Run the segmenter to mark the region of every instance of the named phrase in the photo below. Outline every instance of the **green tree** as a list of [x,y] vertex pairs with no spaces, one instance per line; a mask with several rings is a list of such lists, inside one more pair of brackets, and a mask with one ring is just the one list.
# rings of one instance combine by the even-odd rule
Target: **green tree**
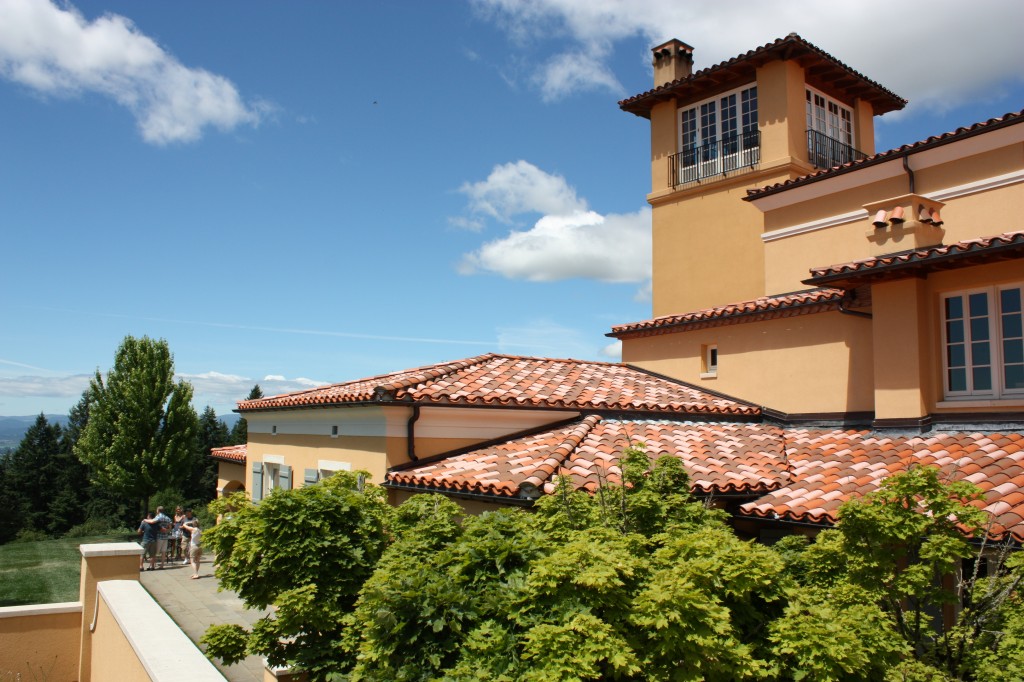
[[[791,618],[775,625],[774,639],[778,651],[791,661],[802,660],[801,669],[815,669],[811,661],[821,661],[824,648],[834,647],[838,637],[833,632],[816,639],[812,627],[798,627],[811,614],[845,624],[845,633],[859,632],[862,643],[873,642],[866,652],[855,654],[862,660],[889,663],[892,679],[1020,679],[996,676],[994,669],[1012,669],[1009,659],[1024,660],[1024,643],[1015,630],[1024,619],[1016,592],[1021,579],[1019,558],[1009,558],[1005,548],[970,545],[969,538],[986,527],[987,515],[973,504],[982,497],[978,488],[967,481],[944,481],[936,468],[916,467],[883,481],[878,491],[842,505],[837,528],[819,534],[815,542],[802,551],[792,543],[787,543],[788,570],[807,589],[791,602]],[[874,636],[865,634],[864,628],[873,621],[898,636],[909,659],[897,665],[891,657],[900,649],[879,629]],[[963,559],[985,556],[991,578],[962,573]],[[942,609],[964,603],[951,626]]]
[[210,456],[211,449],[228,445],[231,439],[227,426],[220,420],[212,407],[207,406],[199,417],[198,428],[197,447],[186,469],[185,476],[181,486],[181,491],[184,498],[196,504],[205,504],[216,498],[217,472],[217,464]]
[[263,609],[274,605],[274,614],[258,621],[249,632],[234,625],[213,626],[202,639],[211,653],[229,662],[240,660],[246,652],[266,656],[272,665],[292,664],[308,671],[313,679],[324,679],[331,672],[345,667],[345,655],[340,645],[346,625],[345,619],[366,579],[371,575],[390,538],[389,525],[394,512],[381,488],[365,483],[365,474],[340,472],[317,484],[291,490],[276,489],[256,506],[241,493],[214,501],[210,509],[223,515],[222,522],[204,535],[204,544],[219,557],[216,571],[222,587],[236,591],[248,608]]
[[40,414],[14,451],[4,458],[3,475],[3,498],[7,501],[5,514],[9,516],[0,527],[3,539],[9,540],[21,530],[47,531],[51,526],[49,508],[54,477],[58,473],[56,462],[60,449],[61,427],[57,424],[50,424],[44,415]]
[[88,465],[92,481],[99,486],[133,501],[144,511],[155,492],[179,482],[196,447],[197,417],[191,405],[192,387],[184,381],[174,382],[173,359],[166,341],[127,336],[116,351],[114,365],[109,371],[105,383],[98,370],[90,385],[88,421],[75,447],[75,453]]
[[[230,444],[234,445],[247,444],[247,423],[244,418],[240,418],[232,428],[230,438]],[[263,397],[263,393],[259,384],[255,384],[246,398],[246,400],[255,400]]]

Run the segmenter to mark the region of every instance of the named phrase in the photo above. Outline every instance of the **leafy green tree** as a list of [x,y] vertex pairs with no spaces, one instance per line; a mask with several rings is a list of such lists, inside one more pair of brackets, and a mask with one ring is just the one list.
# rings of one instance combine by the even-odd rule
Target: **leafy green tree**
[[[898,664],[891,659],[898,650],[891,641],[874,638],[874,654],[857,653],[849,662],[869,654],[875,664],[883,662],[891,666],[888,675],[894,679],[985,679],[1003,679],[994,674],[999,656],[1024,656],[1023,642],[1014,633],[1014,624],[1024,622],[1016,592],[1021,578],[1019,558],[1007,559],[1005,548],[971,546],[968,540],[974,532],[985,529],[987,515],[972,503],[980,499],[980,491],[968,481],[944,481],[936,468],[916,467],[885,480],[878,491],[842,505],[836,529],[822,532],[802,553],[792,542],[787,547],[789,570],[808,590],[790,604],[792,609],[808,603],[802,614],[827,612],[851,632],[873,621],[899,636],[910,659]],[[804,668],[823,661],[822,647],[834,646],[835,636],[816,641],[809,629],[799,632],[800,614],[776,626],[774,636],[779,651],[791,660],[800,659]],[[984,551],[992,578],[961,573],[962,560],[977,556]],[[950,627],[942,608],[956,606],[961,600],[966,603]],[[863,631],[861,641],[873,641]]]
[[[230,444],[234,445],[247,444],[247,423],[244,418],[240,418],[232,428],[230,438]],[[263,393],[259,384],[255,384],[246,398],[246,400],[255,400],[263,397]]]
[[235,625],[214,626],[202,638],[210,653],[231,662],[241,659],[246,652],[266,656],[272,665],[291,664],[308,671],[313,679],[325,679],[328,673],[347,667],[344,649],[340,646],[346,626],[345,617],[388,544],[390,520],[394,512],[381,488],[364,483],[365,474],[340,472],[317,484],[291,490],[275,490],[256,506],[241,493],[214,501],[210,509],[224,515],[221,523],[204,535],[204,542],[218,557],[217,575],[223,587],[236,591],[248,608],[263,609],[274,606],[275,613],[257,622],[249,632]]
[[174,382],[173,359],[166,341],[127,336],[117,350],[113,368],[109,370],[105,383],[98,370],[90,385],[88,421],[75,447],[75,452],[89,468],[91,480],[97,485],[137,503],[139,509],[145,511],[150,497],[157,491],[179,482],[196,447],[197,417],[191,405],[192,387],[184,381]]

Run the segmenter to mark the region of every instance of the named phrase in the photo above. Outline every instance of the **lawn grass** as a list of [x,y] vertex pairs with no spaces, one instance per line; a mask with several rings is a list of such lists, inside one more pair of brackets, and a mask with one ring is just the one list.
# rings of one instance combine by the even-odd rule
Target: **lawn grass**
[[127,538],[122,534],[114,536],[109,535],[28,542],[16,542],[0,546],[0,606],[53,603],[74,601],[78,600],[81,562],[80,544],[101,542],[123,542]]

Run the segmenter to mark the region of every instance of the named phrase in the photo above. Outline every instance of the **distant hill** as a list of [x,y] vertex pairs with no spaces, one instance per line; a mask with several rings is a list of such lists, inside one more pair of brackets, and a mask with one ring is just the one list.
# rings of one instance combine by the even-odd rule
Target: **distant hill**
[[[20,443],[26,432],[36,420],[38,415],[30,416],[0,416],[0,453],[15,449]],[[230,430],[238,420],[240,415],[233,413],[217,416]],[[63,427],[67,425],[68,421],[67,415],[53,414],[46,414],[46,418],[51,423],[58,423]]]
[[[0,416],[0,451],[16,448],[23,438],[26,432],[36,420],[39,415],[29,416]],[[67,415],[47,414],[46,418],[51,423],[59,423],[62,427],[67,425],[68,421]]]

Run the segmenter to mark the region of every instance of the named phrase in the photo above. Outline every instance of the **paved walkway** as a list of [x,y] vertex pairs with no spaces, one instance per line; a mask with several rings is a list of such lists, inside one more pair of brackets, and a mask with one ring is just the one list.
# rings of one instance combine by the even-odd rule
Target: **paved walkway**
[[[219,591],[210,557],[204,557],[201,563],[200,579],[191,580],[192,568],[181,564],[167,565],[164,569],[139,573],[141,583],[192,641],[197,643],[207,627],[213,624],[234,623],[245,626],[250,625],[267,613],[246,609],[239,598],[231,591]],[[214,659],[214,663],[230,682],[262,682],[264,669],[262,658],[252,656],[227,668]]]

